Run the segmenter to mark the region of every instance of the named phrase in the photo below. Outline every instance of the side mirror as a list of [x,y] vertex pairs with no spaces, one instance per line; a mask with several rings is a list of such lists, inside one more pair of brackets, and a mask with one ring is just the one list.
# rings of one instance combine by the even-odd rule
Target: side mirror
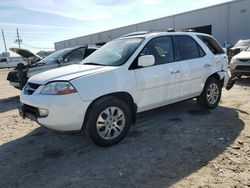
[[138,59],[138,66],[141,67],[146,67],[151,66],[155,64],[155,59],[153,55],[147,55],[143,56],[140,56]]
[[58,64],[62,64],[64,61],[63,57],[59,57],[57,60]]

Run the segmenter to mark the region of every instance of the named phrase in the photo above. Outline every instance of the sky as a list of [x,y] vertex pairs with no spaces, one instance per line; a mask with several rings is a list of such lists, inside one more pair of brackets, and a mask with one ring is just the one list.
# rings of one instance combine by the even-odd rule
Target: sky
[[[18,47],[18,45],[14,42],[16,38],[16,28],[18,28],[22,42],[21,47],[28,49],[33,52],[37,52],[40,50],[54,50],[54,42],[86,35],[124,26],[180,13],[213,5],[231,1],[229,0],[132,0],[59,0],[0,0],[0,29],[3,29],[6,40],[7,48]],[[0,38],[0,53],[4,51],[2,36]]]

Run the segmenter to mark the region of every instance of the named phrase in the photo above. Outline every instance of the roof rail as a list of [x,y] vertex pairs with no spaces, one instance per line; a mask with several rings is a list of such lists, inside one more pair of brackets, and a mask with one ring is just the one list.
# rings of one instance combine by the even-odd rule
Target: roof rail
[[166,31],[169,32],[175,32],[174,28],[170,28]]
[[142,35],[150,33],[149,31],[137,31],[139,32],[135,32],[123,35],[122,37],[127,37],[131,36]]
[[195,32],[195,29],[182,29],[183,32]]

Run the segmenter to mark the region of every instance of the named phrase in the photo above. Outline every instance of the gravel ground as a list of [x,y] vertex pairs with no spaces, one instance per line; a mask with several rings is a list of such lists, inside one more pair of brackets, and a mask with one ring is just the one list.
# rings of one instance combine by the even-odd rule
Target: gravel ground
[[250,187],[250,78],[244,78],[238,81],[237,85],[230,91],[223,90],[222,100],[219,107],[213,110],[203,110],[198,107],[195,100],[191,100],[167,106],[139,114],[137,124],[132,126],[126,138],[120,144],[106,148],[102,148],[95,145],[81,133],[69,134],[60,134],[46,129],[27,119],[23,120],[18,116],[17,104],[19,103],[18,90],[11,87],[6,80],[6,76],[9,70],[3,68],[0,72],[0,187],[23,187],[27,188],[44,187],[143,187]]

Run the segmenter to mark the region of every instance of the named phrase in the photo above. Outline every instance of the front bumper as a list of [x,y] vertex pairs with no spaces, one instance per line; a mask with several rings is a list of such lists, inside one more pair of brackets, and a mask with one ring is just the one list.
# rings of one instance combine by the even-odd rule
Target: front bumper
[[7,80],[8,80],[10,85],[21,90],[25,85],[27,81],[28,80],[26,71],[20,70],[13,70],[9,72],[7,76]]
[[241,62],[240,63],[236,63],[230,64],[230,70],[232,74],[232,75],[239,76],[250,76],[250,63],[248,62],[245,63]]
[[[20,96],[21,105],[19,108],[20,115],[24,118],[28,118],[47,128],[59,131],[76,131],[81,130],[84,121],[84,117],[90,102],[83,101],[77,93],[70,94],[66,95],[42,95],[38,93],[35,93],[31,95],[26,95],[22,92]],[[45,117],[41,117],[39,113],[39,108],[46,109],[49,111],[48,115]]]
[[10,80],[9,84],[14,87],[19,89],[20,87],[20,83],[18,82],[11,82]]

